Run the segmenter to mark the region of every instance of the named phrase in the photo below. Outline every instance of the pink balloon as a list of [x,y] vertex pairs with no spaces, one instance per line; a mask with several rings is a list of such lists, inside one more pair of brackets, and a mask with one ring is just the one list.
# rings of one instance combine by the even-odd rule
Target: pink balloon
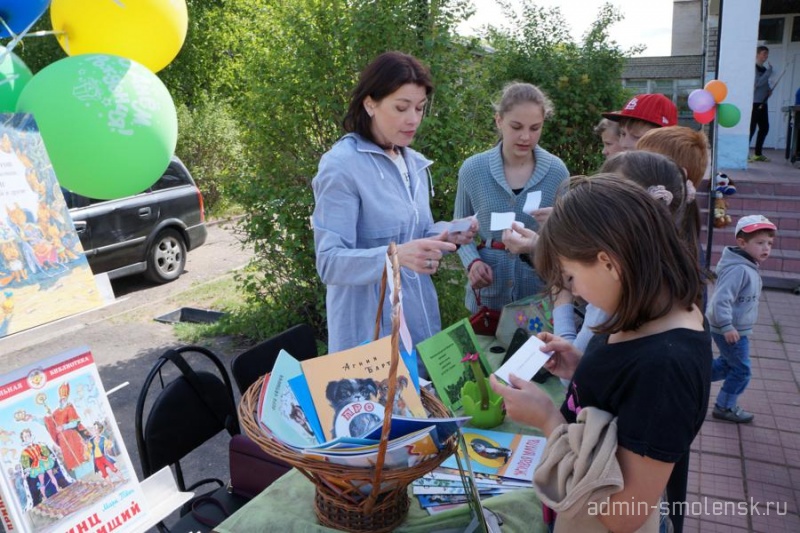
[[716,108],[712,106],[712,108],[704,112],[699,112],[695,111],[693,114],[695,120],[701,124],[706,124],[710,122],[715,118],[716,112]]
[[704,89],[696,89],[689,94],[688,101],[688,105],[691,110],[695,112],[702,113],[706,112],[714,107],[716,103],[713,95],[708,91]]

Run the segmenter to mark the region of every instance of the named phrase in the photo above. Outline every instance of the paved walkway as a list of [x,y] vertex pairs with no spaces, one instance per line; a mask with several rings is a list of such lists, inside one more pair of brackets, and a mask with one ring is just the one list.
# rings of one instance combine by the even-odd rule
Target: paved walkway
[[689,513],[687,517],[685,531],[690,533],[725,532],[800,532],[800,386],[800,297],[788,291],[766,290],[762,294],[758,323],[751,338],[752,379],[748,388],[740,398],[739,404],[756,415],[753,423],[741,425],[716,420],[711,417],[711,409],[722,382],[712,383],[711,398],[707,419],[693,445],[688,488]]

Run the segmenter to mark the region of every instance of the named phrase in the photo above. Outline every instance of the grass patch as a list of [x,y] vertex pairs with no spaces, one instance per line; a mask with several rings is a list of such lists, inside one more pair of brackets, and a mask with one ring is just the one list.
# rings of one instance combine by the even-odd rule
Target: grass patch
[[239,312],[247,305],[245,295],[232,274],[227,275],[193,287],[168,300],[177,308],[182,307],[190,307],[224,312],[229,314],[218,321],[210,324],[177,323],[173,326],[177,337],[184,343],[196,343],[203,339],[220,336],[231,335],[238,336],[239,332],[230,330],[230,315]]

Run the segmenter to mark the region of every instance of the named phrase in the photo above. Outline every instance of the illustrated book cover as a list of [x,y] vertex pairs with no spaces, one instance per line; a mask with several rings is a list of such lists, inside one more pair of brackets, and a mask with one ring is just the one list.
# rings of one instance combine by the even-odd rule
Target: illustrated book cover
[[467,353],[479,353],[479,360],[486,376],[490,375],[490,367],[485,356],[479,348],[476,337],[468,318],[465,318],[418,344],[417,350],[430,376],[434,387],[439,397],[446,406],[455,411],[461,408],[461,388],[468,381],[475,380],[470,365],[461,362]]
[[36,124],[31,114],[0,114],[0,338],[27,329],[71,315],[99,307],[103,304],[103,298],[86,259],[63,195]]
[[[480,473],[527,481],[532,481],[534,471],[540,460],[547,440],[543,437],[472,428],[463,428],[462,432],[466,445],[472,469],[476,474]],[[459,468],[456,459],[452,456],[443,462],[441,466],[447,468]]]
[[302,374],[300,362],[284,350],[281,350],[271,372],[269,380],[266,384],[265,396],[259,415],[261,423],[267,426],[278,440],[292,447],[299,448],[318,445],[319,441],[305,411],[299,403],[289,384],[289,380]]
[[3,445],[0,460],[0,487],[2,524],[7,532],[34,531],[43,533],[73,531],[136,531],[137,526],[146,515],[146,503],[103,387],[93,356],[87,348],[79,348],[0,376],[0,425]]
[[[343,351],[303,361],[301,365],[313,402],[326,441],[344,436],[361,437],[383,421],[385,406],[388,400],[388,381],[391,353],[391,336]],[[397,381],[392,413],[398,415],[425,419],[426,413],[419,395],[413,385],[410,374],[403,360],[399,359],[396,377]]]

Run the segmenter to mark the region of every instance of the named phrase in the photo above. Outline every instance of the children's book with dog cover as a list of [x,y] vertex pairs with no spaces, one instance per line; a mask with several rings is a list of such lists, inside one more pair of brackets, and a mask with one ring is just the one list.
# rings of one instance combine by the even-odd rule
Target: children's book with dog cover
[[[388,395],[388,382],[391,353],[391,336],[343,351],[303,361],[301,365],[325,439],[329,440],[344,436],[360,437],[382,423]],[[392,414],[420,418],[426,418],[426,413],[406,365],[400,357],[398,362],[396,386]]]
[[2,445],[0,460],[0,519],[6,532],[33,531],[44,533],[78,531],[136,531],[146,515],[146,502],[108,401],[93,356],[87,348],[79,348],[0,376],[0,422]]

